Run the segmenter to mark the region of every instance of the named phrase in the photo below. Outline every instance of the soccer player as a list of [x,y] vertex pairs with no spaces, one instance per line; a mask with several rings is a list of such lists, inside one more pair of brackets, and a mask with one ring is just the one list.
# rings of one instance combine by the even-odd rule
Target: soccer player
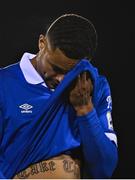
[[41,34],[39,38],[39,51],[37,54],[25,53],[19,62],[11,65],[0,70],[0,174],[1,178],[35,178],[39,179],[52,178],[110,178],[112,175],[117,165],[117,138],[113,128],[111,115],[112,109],[112,104],[110,88],[107,80],[105,76],[99,74],[97,68],[92,65],[92,60],[94,56],[97,44],[97,34],[93,25],[88,19],[76,14],[65,14],[56,19],[50,26],[45,34]]

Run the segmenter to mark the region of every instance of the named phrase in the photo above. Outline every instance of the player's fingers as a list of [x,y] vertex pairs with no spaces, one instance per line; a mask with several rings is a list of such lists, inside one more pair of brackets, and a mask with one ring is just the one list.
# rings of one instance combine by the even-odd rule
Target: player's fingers
[[86,72],[83,72],[81,75],[81,86],[82,90],[86,90],[87,83],[86,76]]
[[78,78],[77,87],[80,94],[81,94],[81,82],[82,84],[81,79],[81,75],[79,73]]
[[89,94],[92,95],[93,89],[93,85],[91,79],[88,79],[89,89]]
[[86,80],[86,71],[82,73],[82,81],[85,82]]

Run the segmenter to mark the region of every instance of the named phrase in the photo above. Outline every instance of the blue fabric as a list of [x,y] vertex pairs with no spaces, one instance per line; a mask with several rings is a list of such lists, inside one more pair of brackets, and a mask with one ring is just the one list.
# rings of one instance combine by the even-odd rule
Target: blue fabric
[[2,173],[1,171],[0,174],[0,179],[6,179]]
[[98,117],[95,109],[94,108],[91,112],[84,116],[77,117],[76,119],[78,122],[80,133],[82,147],[85,160],[84,169],[84,174],[86,175],[85,179],[90,177],[98,179],[110,178],[111,177],[114,170],[115,170],[118,158],[117,150],[116,145],[111,142],[107,137],[104,132],[104,130],[101,123],[99,118]]
[[[99,102],[104,99],[103,96],[103,91],[100,92],[101,84],[103,83],[99,83],[99,77],[97,69],[90,64],[86,59],[82,60],[65,76],[63,81],[61,82],[53,93],[45,87],[28,85],[24,80],[20,70],[18,65],[15,65],[1,71],[1,75],[0,76],[1,80],[0,101],[0,105],[3,113],[5,109],[7,109],[3,119],[2,118],[0,124],[2,124],[0,131],[1,135],[0,136],[1,143],[0,152],[0,169],[7,178],[11,178],[17,173],[32,163],[51,158],[51,157],[56,156],[66,151],[79,147],[83,140],[81,139],[85,139],[83,133],[81,133],[83,137],[80,138],[80,134],[81,130],[78,129],[78,120],[75,121],[76,117],[74,112],[71,106],[66,103],[66,98],[65,93],[71,82],[82,72],[88,70],[92,77],[94,84],[94,91],[92,100],[99,116],[103,112],[106,105],[99,106]],[[39,109],[35,110],[36,115],[27,115],[23,114],[23,119],[20,115],[17,109],[14,108],[13,103],[19,104],[29,97],[33,98],[32,103],[36,106],[38,106],[37,101],[37,94],[35,96],[35,91],[42,96],[39,97],[42,99],[42,105]],[[8,101],[8,105],[10,108],[5,108],[3,97]],[[86,152],[89,151],[90,146],[86,147]],[[104,91],[107,91],[107,96],[110,91],[106,90],[106,85]],[[14,102],[11,101],[12,97],[13,95]],[[13,113],[14,117],[11,117]],[[107,139],[110,143],[112,142]],[[38,98],[38,103],[40,100]],[[88,132],[88,136],[90,135]],[[113,143],[111,147],[112,149]],[[113,156],[113,152],[111,155]]]

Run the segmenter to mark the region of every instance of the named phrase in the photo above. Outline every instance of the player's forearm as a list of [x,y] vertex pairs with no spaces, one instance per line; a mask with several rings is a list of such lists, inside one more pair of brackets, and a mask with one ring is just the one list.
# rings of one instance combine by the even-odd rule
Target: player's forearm
[[94,108],[91,112],[84,116],[81,116],[77,117],[78,122],[79,126],[81,139],[82,143],[84,156],[86,168],[88,169],[88,173],[92,175],[93,178],[110,178],[116,166],[117,162],[117,148],[106,136],[102,128],[96,112]]
[[0,170],[0,179],[6,179],[2,172]]

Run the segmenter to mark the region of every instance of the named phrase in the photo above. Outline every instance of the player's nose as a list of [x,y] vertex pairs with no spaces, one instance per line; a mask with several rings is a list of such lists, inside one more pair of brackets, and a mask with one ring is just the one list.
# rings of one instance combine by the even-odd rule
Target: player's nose
[[64,75],[63,74],[60,74],[56,75],[55,79],[59,81],[60,82],[64,79]]

